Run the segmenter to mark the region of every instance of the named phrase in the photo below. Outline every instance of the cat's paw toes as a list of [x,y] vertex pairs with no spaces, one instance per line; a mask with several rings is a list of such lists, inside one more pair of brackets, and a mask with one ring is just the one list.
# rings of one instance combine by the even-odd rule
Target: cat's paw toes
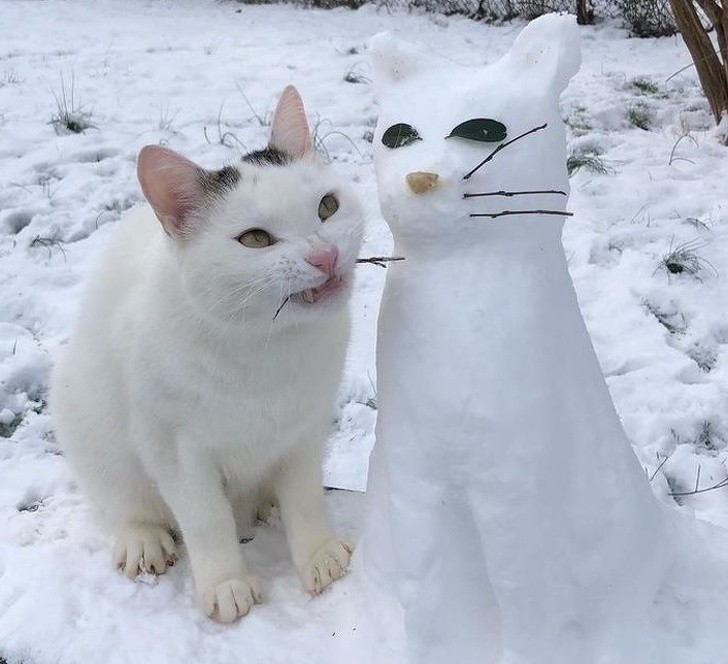
[[257,581],[252,577],[246,576],[242,578],[229,579],[209,588],[202,593],[202,606],[205,614],[214,620],[221,623],[231,623],[246,615],[254,604],[261,602],[261,596]]
[[164,574],[168,566],[173,566],[177,556],[175,543],[170,534],[163,526],[152,524],[132,524],[126,526],[119,536],[114,551],[113,558],[115,566],[128,578],[133,579],[141,572],[147,572],[155,574]]
[[345,573],[352,555],[354,548],[350,542],[337,538],[332,538],[319,547],[311,557],[308,563],[300,572],[305,589],[310,593],[315,595],[319,594]]

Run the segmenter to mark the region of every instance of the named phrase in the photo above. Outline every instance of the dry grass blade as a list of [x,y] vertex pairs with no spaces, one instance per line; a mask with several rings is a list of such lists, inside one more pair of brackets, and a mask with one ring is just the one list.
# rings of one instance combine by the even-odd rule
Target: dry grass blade
[[289,301],[291,296],[290,295],[285,298],[276,311],[273,317],[273,320],[277,320],[276,319],[281,311],[284,307]]

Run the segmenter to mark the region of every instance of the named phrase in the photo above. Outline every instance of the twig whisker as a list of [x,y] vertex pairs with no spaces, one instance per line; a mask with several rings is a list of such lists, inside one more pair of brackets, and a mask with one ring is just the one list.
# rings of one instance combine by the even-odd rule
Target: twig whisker
[[405,260],[405,257],[391,257],[375,256],[377,257],[361,258],[357,258],[356,261],[357,264],[362,264],[367,263],[376,265],[384,268],[386,267],[386,263],[391,262],[401,261]]
[[477,193],[463,193],[463,199],[471,198],[497,196],[510,197],[522,195],[554,194],[556,194],[567,196],[566,192],[559,190],[536,190],[510,191],[500,190],[500,191]]
[[498,152],[499,152],[515,142],[529,135],[546,128],[549,123],[544,123],[544,124],[527,131],[512,139],[499,145],[480,163],[463,177],[464,181],[468,179],[478,170],[484,165],[494,158]]
[[544,215],[567,216],[568,217],[573,216],[573,213],[564,211],[552,210],[507,210],[495,213],[473,213],[468,216],[472,217],[480,217],[495,218],[504,216],[523,215],[535,215],[539,214]]

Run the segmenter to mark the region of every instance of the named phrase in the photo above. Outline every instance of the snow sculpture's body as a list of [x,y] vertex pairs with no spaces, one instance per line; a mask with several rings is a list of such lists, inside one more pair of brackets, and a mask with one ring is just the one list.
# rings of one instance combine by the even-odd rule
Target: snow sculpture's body
[[[366,575],[391,591],[402,608],[411,663],[607,664],[641,661],[640,626],[665,569],[658,553],[664,532],[660,511],[618,420],[578,307],[560,239],[568,190],[564,131],[558,109],[558,96],[578,68],[580,53],[570,18],[548,16],[529,24],[505,58],[486,68],[468,68],[430,60],[382,35],[373,41],[381,114],[375,137],[375,158],[381,207],[404,263],[390,265],[380,316],[378,347],[379,420],[370,476],[371,516],[362,551]],[[455,127],[475,118],[495,135],[493,142],[450,135]],[[463,178],[499,146],[523,134],[468,177]],[[472,217],[506,211],[541,211],[535,214]],[[498,122],[505,126],[507,137],[498,137]],[[464,194],[497,194],[464,198]]]

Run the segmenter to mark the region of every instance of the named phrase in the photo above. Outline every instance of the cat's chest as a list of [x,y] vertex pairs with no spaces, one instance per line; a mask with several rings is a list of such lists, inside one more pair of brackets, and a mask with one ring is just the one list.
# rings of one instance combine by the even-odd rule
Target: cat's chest
[[[190,337],[178,339],[174,346],[139,354],[136,364],[144,367],[144,379],[139,387],[138,396],[143,403],[154,403],[156,412],[178,430],[221,450],[244,450],[247,444],[265,450],[276,440],[288,441],[306,437],[308,431],[330,424],[333,399],[341,369],[345,339],[298,339],[294,345],[273,339],[260,343],[229,344],[223,348]],[[337,352],[332,352],[331,344],[342,346]]]

